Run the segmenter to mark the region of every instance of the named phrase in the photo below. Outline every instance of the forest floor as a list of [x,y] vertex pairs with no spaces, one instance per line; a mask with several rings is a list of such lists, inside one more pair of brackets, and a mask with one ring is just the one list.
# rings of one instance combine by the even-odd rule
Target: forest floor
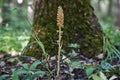
[[[55,56],[51,58],[44,60],[39,60],[31,57],[19,56],[14,56],[16,57],[9,55],[11,54],[7,54],[5,55],[0,55],[0,76],[3,75],[0,80],[15,80],[13,79],[20,80],[120,80],[120,67],[116,65],[118,60],[119,59],[115,58],[112,64],[105,63],[104,62],[102,66],[101,64],[102,60],[89,59],[81,55],[78,56],[73,58],[67,57],[61,58],[60,70],[60,74],[59,77],[56,78],[57,65],[57,61]],[[25,72],[26,70],[27,72],[27,73]],[[8,76],[3,76],[6,75]],[[31,66],[31,70],[30,68]],[[41,63],[38,63],[39,62]]]

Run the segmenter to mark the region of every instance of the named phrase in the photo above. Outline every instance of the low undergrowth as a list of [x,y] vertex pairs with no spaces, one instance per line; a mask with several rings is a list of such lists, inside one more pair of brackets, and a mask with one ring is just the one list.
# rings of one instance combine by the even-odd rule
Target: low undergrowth
[[[111,65],[108,63],[103,63],[103,62],[91,59],[89,61],[84,59],[86,58],[82,56],[76,57],[78,58],[77,60],[75,56],[74,58],[68,58],[65,56],[61,56],[60,65],[60,70],[59,77],[56,77],[57,73],[57,63],[56,56],[52,57],[50,57],[46,60],[47,59],[39,60],[29,56],[18,56],[4,55],[0,60],[0,80],[119,80],[120,78],[120,70],[119,65],[115,64],[116,65]],[[83,59],[80,58],[83,57]]]

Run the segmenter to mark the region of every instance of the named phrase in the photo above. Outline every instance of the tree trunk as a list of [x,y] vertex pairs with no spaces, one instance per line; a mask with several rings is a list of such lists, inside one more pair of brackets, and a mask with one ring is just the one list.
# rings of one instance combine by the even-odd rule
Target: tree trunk
[[10,24],[11,18],[10,13],[11,15],[10,6],[11,0],[3,0],[2,9],[2,20],[3,18],[2,23],[3,26],[7,24]]
[[[58,37],[58,33],[57,32],[58,28],[56,24],[57,10],[57,9],[60,4],[63,8],[64,12],[64,24],[63,33],[62,37],[63,43],[62,49],[65,50],[64,54],[67,54],[74,49],[75,49],[76,52],[84,55],[88,57],[92,57],[101,52],[102,51],[103,41],[102,30],[101,32],[100,26],[96,17],[93,12],[93,9],[90,4],[90,0],[69,0],[71,1],[64,0],[60,1],[62,0],[35,0],[34,20],[32,35],[36,35],[43,43],[45,47],[46,52],[51,55],[57,55],[57,51],[58,47],[57,43]],[[33,43],[35,40],[33,36],[31,36],[30,40],[27,47],[23,50],[23,54],[25,55],[32,56],[39,58],[42,56],[42,52],[41,49],[37,43]],[[72,48],[71,50],[71,47],[67,46],[70,44],[77,44],[81,46],[79,47],[76,48],[78,49]]]
[[112,9],[113,11],[112,7],[113,9],[113,3],[114,1],[113,0],[109,0],[108,10],[107,14],[108,12],[108,16],[112,16],[113,12]]
[[114,20],[115,26],[120,27],[120,21],[119,23],[120,19],[120,1],[119,0],[115,0],[115,10],[114,8],[115,15],[115,19]]

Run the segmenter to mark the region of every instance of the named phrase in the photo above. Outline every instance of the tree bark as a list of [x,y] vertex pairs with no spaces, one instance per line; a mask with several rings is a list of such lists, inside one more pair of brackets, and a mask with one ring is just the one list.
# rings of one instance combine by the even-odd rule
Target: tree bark
[[[57,50],[58,44],[57,46],[58,35],[57,31],[58,29],[56,21],[57,13],[57,9],[59,5],[63,7],[64,13],[64,24],[63,33],[62,37],[63,43],[62,49],[66,51],[65,52],[64,54],[67,54],[74,49],[75,49],[76,52],[84,55],[90,58],[94,56],[102,51],[103,43],[103,38],[101,29],[97,19],[93,12],[93,9],[90,4],[90,0],[51,0],[35,0],[34,20],[33,24],[33,28],[32,35],[36,35],[43,43],[45,47],[47,53],[51,55],[57,55]],[[41,58],[42,54],[41,49],[37,43],[33,43],[35,40],[33,36],[31,36],[30,40],[27,47],[23,50],[23,54],[25,55],[32,56],[37,58]],[[76,44],[80,45],[80,47],[76,49],[74,48],[71,49],[68,45],[70,44]]]

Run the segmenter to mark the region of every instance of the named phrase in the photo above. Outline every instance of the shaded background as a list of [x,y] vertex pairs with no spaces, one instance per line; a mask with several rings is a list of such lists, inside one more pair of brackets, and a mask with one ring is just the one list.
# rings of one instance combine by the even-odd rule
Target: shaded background
[[[32,28],[33,12],[34,8],[33,4],[34,4],[33,0],[0,0],[0,52],[21,52],[24,47],[26,46],[30,36]],[[95,10],[95,14],[96,14],[99,20],[99,22],[101,25],[103,31],[107,37],[109,37],[112,42],[116,45],[120,45],[120,14],[120,0],[91,0],[92,6],[93,6]]]

